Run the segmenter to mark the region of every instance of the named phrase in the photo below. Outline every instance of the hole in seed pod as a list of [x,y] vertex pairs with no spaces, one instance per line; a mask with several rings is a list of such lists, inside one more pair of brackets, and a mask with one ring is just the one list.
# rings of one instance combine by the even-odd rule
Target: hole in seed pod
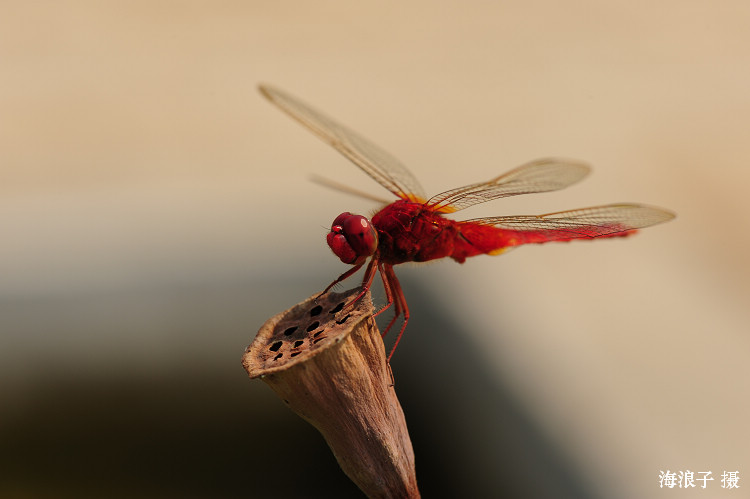
[[286,336],[290,336],[291,335],[297,330],[297,326],[293,326],[286,329],[283,334]]
[[313,334],[313,336],[314,338],[319,336],[320,335],[324,332],[324,329],[322,329],[318,331]]
[[310,312],[310,316],[312,317],[316,316],[320,314],[322,310],[322,306],[318,305],[314,307],[313,307]]
[[314,330],[319,327],[319,322],[317,321],[315,321],[307,327],[306,331],[309,332],[313,331]]
[[298,340],[294,342],[293,348],[297,348],[303,344],[303,340]]
[[276,341],[278,342],[274,342],[268,349],[275,352],[279,350],[283,344],[283,342],[281,341]]
[[283,355],[283,353],[280,353],[276,355],[273,359],[274,361],[280,359]]
[[322,336],[317,338],[312,341],[313,344],[316,344],[321,341],[325,339],[326,337],[324,336]]
[[336,323],[340,325],[346,322],[350,316],[348,313],[344,318],[341,319],[336,321]]
[[341,302],[333,309],[328,313],[334,314],[342,310],[345,304],[344,302]]
[[302,352],[295,352],[291,353],[290,357],[294,357],[300,354]]

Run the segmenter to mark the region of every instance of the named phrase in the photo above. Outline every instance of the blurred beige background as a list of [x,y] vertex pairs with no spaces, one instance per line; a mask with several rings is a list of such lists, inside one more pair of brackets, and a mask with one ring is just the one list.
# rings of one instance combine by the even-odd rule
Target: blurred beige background
[[[243,378],[238,357],[264,319],[319,290],[344,269],[324,244],[325,229],[340,211],[371,213],[377,205],[309,183],[313,172],[384,197],[389,193],[262,99],[255,89],[261,81],[280,86],[359,131],[403,160],[431,193],[492,177],[527,160],[553,155],[584,159],[595,167],[590,179],[563,192],[498,201],[461,212],[463,218],[508,214],[533,214],[618,201],[645,202],[674,210],[679,218],[629,239],[528,247],[500,256],[398,269],[401,280],[423,289],[432,307],[450,314],[462,329],[458,340],[475,346],[484,364],[560,454],[592,497],[657,497],[659,470],[713,471],[709,490],[672,491],[680,497],[722,497],[721,472],[740,471],[742,489],[750,485],[749,321],[750,163],[750,4],[744,1],[404,2],[353,3],[333,0],[320,2],[4,2],[0,22],[0,368],[0,430],[30,412],[38,386],[67,376],[94,377],[179,377],[184,361],[221,365],[242,385],[253,409],[276,402]],[[173,327],[164,310],[194,318],[184,289],[235,298],[202,328],[189,332]],[[425,329],[416,313],[404,340],[427,354],[437,330]],[[445,381],[463,360],[436,356],[431,367]],[[19,466],[14,491],[45,495]],[[240,333],[230,338],[211,336],[212,320],[231,322]],[[408,352],[393,360],[398,381],[408,378]],[[245,321],[235,311],[262,302],[262,314]],[[483,411],[484,399],[465,407],[467,426]]]

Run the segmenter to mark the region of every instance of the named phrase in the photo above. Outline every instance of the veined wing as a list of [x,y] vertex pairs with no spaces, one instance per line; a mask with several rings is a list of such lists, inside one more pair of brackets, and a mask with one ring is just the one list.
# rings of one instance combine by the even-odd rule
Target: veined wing
[[490,225],[515,233],[508,239],[515,244],[536,243],[586,238],[607,237],[625,235],[639,229],[668,221],[674,218],[674,214],[664,209],[637,204],[613,204],[601,206],[565,211],[536,216],[507,216],[473,219],[460,222],[462,224],[473,224]]
[[333,120],[294,97],[280,90],[268,86],[260,85],[259,90],[267,99],[308,128],[319,137],[332,146],[383,186],[401,199],[418,202],[424,202],[425,197],[421,186],[415,177],[398,159],[353,131]]
[[481,203],[499,198],[523,194],[545,192],[562,189],[580,180],[588,174],[590,169],[586,164],[572,160],[552,158],[546,158],[527,163],[488,181],[474,184],[450,190],[434,196],[427,201],[426,205],[436,211],[444,213],[451,213]]

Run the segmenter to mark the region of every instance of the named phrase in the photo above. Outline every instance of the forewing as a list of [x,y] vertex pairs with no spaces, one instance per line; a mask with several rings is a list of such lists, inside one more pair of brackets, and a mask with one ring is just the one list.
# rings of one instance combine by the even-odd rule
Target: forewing
[[564,188],[580,180],[588,174],[590,170],[586,164],[571,160],[552,158],[546,158],[527,163],[489,181],[470,185],[450,190],[434,196],[427,201],[427,206],[438,212],[449,213],[464,209],[473,205],[504,197],[517,195],[552,191]]
[[333,120],[294,97],[280,90],[266,86],[259,86],[260,92],[269,100],[332,146],[383,186],[401,199],[420,202],[424,202],[425,197],[421,186],[417,180],[398,159],[353,131]]
[[634,230],[644,228],[671,220],[676,215],[664,209],[637,204],[613,204],[559,212],[536,216],[512,216],[492,217],[467,220],[460,223],[488,225],[517,233],[519,239],[516,244],[535,242],[560,241],[575,239],[603,237],[622,235]]

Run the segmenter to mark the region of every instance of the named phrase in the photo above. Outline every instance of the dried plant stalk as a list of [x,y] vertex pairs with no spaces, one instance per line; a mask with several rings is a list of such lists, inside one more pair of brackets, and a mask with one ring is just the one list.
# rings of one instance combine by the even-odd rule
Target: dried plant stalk
[[246,350],[242,363],[251,378],[260,378],[272,388],[291,409],[318,429],[324,437],[344,472],[371,498],[419,498],[414,465],[414,456],[403,413],[396,396],[382,340],[372,315],[373,309],[369,293],[351,309],[341,310],[360,291],[356,289],[341,294],[330,293],[318,299],[314,296],[270,319],[262,326],[253,342]]

